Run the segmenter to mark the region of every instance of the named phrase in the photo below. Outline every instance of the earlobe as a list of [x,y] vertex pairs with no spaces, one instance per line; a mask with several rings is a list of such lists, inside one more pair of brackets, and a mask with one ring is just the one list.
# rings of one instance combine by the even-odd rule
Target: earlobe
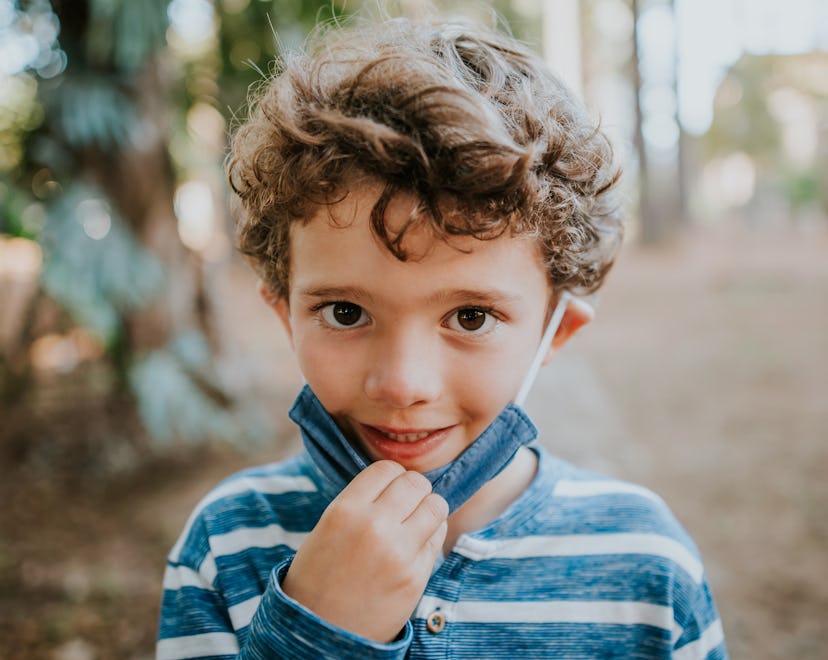
[[292,329],[290,321],[290,311],[288,302],[286,298],[278,296],[260,280],[259,285],[259,294],[267,305],[276,312],[287,334],[292,347],[293,345]]
[[543,360],[543,365],[548,364],[554,356],[567,342],[577,331],[589,323],[594,317],[594,308],[590,304],[583,300],[572,297],[568,301],[561,322],[555,335]]

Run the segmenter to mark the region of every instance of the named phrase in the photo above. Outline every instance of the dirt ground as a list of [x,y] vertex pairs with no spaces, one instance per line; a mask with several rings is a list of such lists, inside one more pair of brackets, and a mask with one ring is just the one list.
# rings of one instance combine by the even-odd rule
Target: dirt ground
[[[542,375],[527,406],[538,416],[545,443],[565,458],[645,484],[661,493],[699,544],[719,604],[732,657],[754,660],[824,658],[828,647],[828,253],[827,228],[753,232],[733,227],[701,230],[659,249],[627,248],[602,293],[597,318]],[[222,477],[246,465],[276,459],[297,446],[283,415],[300,382],[276,323],[256,302],[248,276],[240,276],[226,285],[225,333],[233,337],[235,364],[265,391],[281,431],[273,441],[245,451],[226,447],[178,448],[106,480],[80,478],[90,466],[65,459],[63,475],[36,452],[14,461],[6,447],[0,495],[0,658],[82,660],[152,657],[164,557],[196,501]],[[54,441],[71,443],[70,421]]]

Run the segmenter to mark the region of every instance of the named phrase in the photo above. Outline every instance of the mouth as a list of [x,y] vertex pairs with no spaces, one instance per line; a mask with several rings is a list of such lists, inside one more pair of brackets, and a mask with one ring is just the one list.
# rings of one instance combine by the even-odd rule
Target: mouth
[[368,425],[359,423],[360,434],[371,453],[380,458],[384,458],[398,461],[415,459],[433,450],[447,438],[453,426],[444,427],[433,429],[402,429]]
[[377,427],[368,427],[380,433],[389,439],[398,442],[406,442],[404,443],[416,442],[424,439],[436,431],[435,430],[413,431],[392,431]]

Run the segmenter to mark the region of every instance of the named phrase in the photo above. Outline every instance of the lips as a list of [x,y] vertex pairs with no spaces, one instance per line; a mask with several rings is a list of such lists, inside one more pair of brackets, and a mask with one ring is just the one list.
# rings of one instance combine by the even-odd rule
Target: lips
[[360,435],[371,453],[378,457],[399,461],[412,460],[420,457],[434,450],[446,440],[453,426],[434,429],[395,429],[359,424]]

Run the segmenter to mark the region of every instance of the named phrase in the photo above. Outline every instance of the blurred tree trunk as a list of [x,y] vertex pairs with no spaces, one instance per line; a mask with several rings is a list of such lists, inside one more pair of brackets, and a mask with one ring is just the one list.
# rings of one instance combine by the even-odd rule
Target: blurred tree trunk
[[639,195],[640,235],[642,242],[647,243],[655,242],[659,237],[659,225],[654,206],[651,192],[647,150],[643,132],[643,123],[644,119],[641,101],[642,85],[640,63],[639,22],[639,0],[632,0],[633,24],[632,75],[635,103],[635,142],[638,159],[638,191]]
[[543,34],[542,41],[543,56],[552,69],[569,87],[577,96],[582,97],[584,88],[582,59],[581,54],[582,42],[581,13],[580,0],[546,0],[542,3],[541,17]]
[[208,314],[202,312],[205,307],[199,259],[183,245],[178,235],[176,218],[173,206],[175,176],[166,143],[168,132],[165,99],[170,91],[160,72],[159,60],[153,60],[138,79],[134,88],[134,100],[148,129],[144,143],[90,162],[90,170],[94,172],[107,194],[148,250],[162,261],[167,275],[167,290],[152,306],[123,318],[125,329],[122,351],[127,355],[141,351],[163,347],[177,330],[197,327],[206,333]]
[[675,102],[675,112],[674,117],[679,133],[678,137],[676,162],[677,172],[677,190],[678,222],[682,227],[688,223],[688,169],[687,137],[681,120],[680,105],[681,98],[680,85],[680,59],[679,26],[675,0],[670,0],[669,4],[673,19],[674,32],[673,39],[673,91]]
[[92,3],[84,0],[57,3],[54,10],[61,22],[61,42],[77,67],[90,66],[94,74],[111,76],[134,105],[140,139],[123,141],[113,148],[105,150],[91,144],[76,155],[81,167],[78,178],[97,184],[146,248],[162,262],[166,272],[166,291],[152,305],[121,316],[122,331],[110,354],[123,386],[131,358],[140,352],[164,347],[176,332],[182,329],[199,329],[207,335],[209,312],[202,284],[199,260],[180,242],[173,205],[175,177],[168,150],[171,81],[165,77],[165,49],[157,47],[146,56],[137,70],[128,73],[111,64],[90,63],[83,53],[88,49],[91,31],[98,29],[92,22]]

